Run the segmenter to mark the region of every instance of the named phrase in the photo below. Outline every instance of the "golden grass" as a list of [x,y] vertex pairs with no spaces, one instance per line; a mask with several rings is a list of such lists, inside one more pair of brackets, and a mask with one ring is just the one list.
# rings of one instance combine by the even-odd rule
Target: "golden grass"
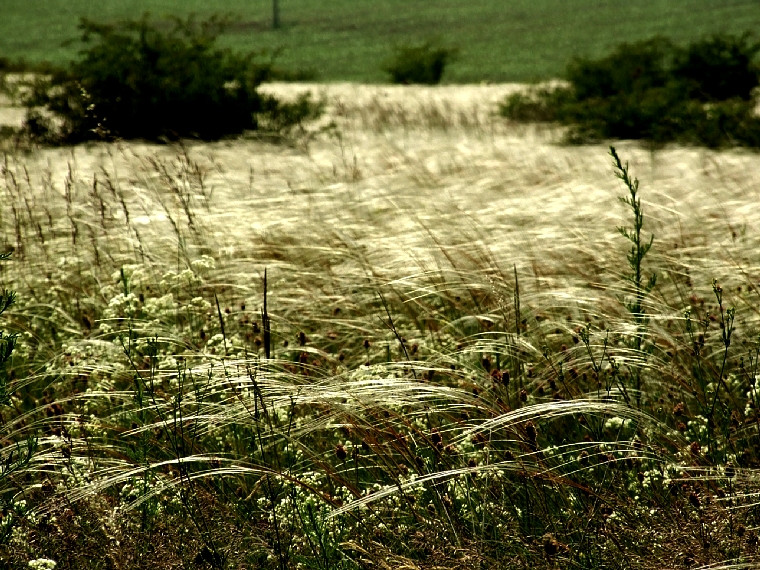
[[[663,465],[681,460],[690,442],[651,416],[655,401],[644,412],[599,398],[606,392],[585,393],[567,387],[562,403],[536,397],[553,375],[544,347],[561,348],[564,360],[587,366],[602,353],[605,330],[612,340],[635,332],[621,301],[631,292],[623,278],[627,245],[615,228],[628,225],[621,184],[614,177],[606,146],[562,147],[556,130],[507,123],[496,115],[496,102],[517,86],[404,87],[290,84],[266,86],[285,99],[307,89],[327,100],[327,115],[296,140],[278,144],[251,138],[207,144],[187,142],[182,147],[124,143],[6,154],[0,241],[17,252],[3,276],[25,302],[13,317],[17,327],[32,332],[31,318],[47,319],[91,347],[100,341],[82,332],[80,320],[89,307],[108,302],[106,290],[119,290],[119,267],[141,263],[150,269],[145,280],[156,289],[167,270],[181,271],[206,254],[217,263],[197,289],[209,300],[217,293],[228,323],[261,307],[263,272],[267,269],[275,358],[251,375],[252,359],[226,345],[211,348],[196,337],[175,338],[169,324],[136,321],[129,326],[177,347],[179,353],[206,359],[189,365],[191,376],[210,379],[203,392],[188,397],[186,421],[203,426],[199,434],[249,419],[256,389],[266,393],[273,409],[286,414],[293,406],[319,410],[316,416],[287,435],[297,442],[343,429],[369,437],[374,429],[409,429],[433,416],[449,419],[472,413],[472,419],[452,421],[443,438],[462,444],[484,433],[512,446],[527,423],[580,415],[634,419],[652,436],[643,451],[626,437],[606,448]],[[646,235],[655,234],[654,248],[644,264],[660,273],[660,283],[646,304],[658,350],[645,360],[620,343],[610,347],[619,363],[643,363],[651,385],[664,392],[682,389],[682,371],[664,355],[683,344],[683,310],[704,300],[713,315],[712,279],[723,284],[725,304],[737,306],[736,344],[745,352],[758,328],[760,226],[757,155],[742,150],[722,151],[675,147],[654,151],[625,140],[616,147],[641,182]],[[576,472],[579,452],[606,462],[595,441],[570,442],[558,448],[550,464],[537,452],[479,465],[444,464],[413,482],[390,484],[333,510],[332,517],[418,485],[499,470],[544,479],[561,488]],[[79,486],[70,497],[87,497],[147,471],[185,464],[218,462],[216,467],[195,472],[193,478],[271,473],[273,468],[206,452],[139,465],[107,448],[91,486]],[[514,356],[542,370],[525,381],[529,404],[505,406],[495,393],[473,394],[473,360],[505,350],[503,365]],[[130,373],[114,372],[113,385],[87,397],[111,399],[115,422],[130,400]],[[56,461],[56,435],[43,438],[37,466],[43,473]],[[714,480],[720,475],[686,460],[680,468],[683,478]],[[123,432],[127,438],[172,426],[166,416]],[[521,313],[527,332],[515,335],[514,274],[519,280]],[[570,340],[587,322],[593,326],[592,358],[582,344]],[[18,417],[5,427],[10,438],[23,434],[33,414]],[[178,318],[192,319],[191,302],[176,288]],[[748,469],[740,474],[748,502],[754,497],[755,473]],[[409,335],[404,351],[419,343],[424,356],[400,352],[396,334]],[[356,365],[365,359],[383,366],[356,377]],[[377,453],[378,470],[384,457],[406,457],[400,447]],[[190,483],[181,476],[168,479],[156,492]],[[53,344],[39,362],[67,358]],[[288,371],[298,353],[309,355],[296,374]],[[170,383],[177,370],[160,370],[155,381]],[[329,452],[315,450],[309,461],[327,464]],[[351,469],[344,465],[333,477],[350,481]],[[87,371],[109,376],[109,361]],[[86,440],[73,450],[84,455],[93,452]],[[148,402],[142,411],[161,410],[164,403]],[[435,373],[448,379],[440,384],[425,381]],[[83,399],[76,394],[58,401],[63,405]],[[341,351],[351,353],[351,366],[338,358]],[[386,444],[380,436],[371,445],[376,452]],[[306,346],[297,347],[299,330],[306,334]],[[60,421],[76,426],[75,414]]]
[[[336,128],[315,135],[305,145],[281,146],[250,140],[205,144],[187,143],[188,154],[204,172],[207,196],[190,195],[209,247],[217,248],[230,275],[259,275],[269,265],[275,290],[298,270],[303,283],[311,272],[324,279],[329,267],[362,274],[368,266],[380,276],[409,286],[416,276],[445,269],[510,272],[514,264],[526,282],[526,293],[564,297],[574,306],[593,301],[619,271],[625,246],[614,229],[625,222],[619,183],[613,178],[605,146],[559,147],[552,131],[509,124],[494,115],[494,102],[511,90],[511,86],[399,87],[276,85],[270,88],[280,95],[308,89],[327,98],[330,103],[324,123],[334,122]],[[690,270],[695,286],[709,287],[713,277],[723,280],[752,279],[758,272],[753,253],[757,247],[756,183],[758,177],[756,155],[742,150],[717,152],[694,148],[673,148],[652,152],[635,143],[621,143],[618,148],[642,183],[647,229],[656,235],[656,266],[676,273]],[[83,195],[102,170],[116,181],[134,209],[132,222],[141,234],[156,236],[156,254],[177,253],[170,219],[183,218],[176,204],[161,205],[161,180],[150,161],[173,165],[177,149],[122,142],[115,146],[97,145],[67,149],[46,149],[10,161],[25,165],[33,180],[48,179],[61,194],[69,167]],[[293,267],[306,258],[312,267]],[[84,218],[87,205],[76,205]],[[267,258],[277,249],[277,261]]]

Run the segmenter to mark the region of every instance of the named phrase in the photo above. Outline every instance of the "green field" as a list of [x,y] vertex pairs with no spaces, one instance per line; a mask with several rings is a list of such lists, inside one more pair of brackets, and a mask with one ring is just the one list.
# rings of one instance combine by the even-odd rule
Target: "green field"
[[738,33],[760,28],[760,8],[755,0],[656,0],[621,2],[610,0],[512,0],[506,3],[492,0],[441,0],[436,2],[399,0],[336,0],[325,4],[304,0],[280,0],[282,28],[271,30],[272,9],[270,0],[236,0],[203,2],[198,0],[128,0],[99,3],[83,0],[31,2],[19,0],[4,0],[0,22],[0,57],[62,63],[77,55],[77,24],[81,16],[102,21],[135,17],[147,11],[156,16],[196,14],[202,18],[215,13],[232,13],[239,24],[226,41],[236,48],[247,50],[282,50],[278,60],[281,67],[294,71],[313,71],[321,81],[383,82],[386,78],[380,67],[396,45],[434,38],[459,49],[459,58],[444,78],[448,82],[527,81],[561,76],[568,58],[575,55],[600,56],[619,43],[662,34],[682,43],[716,32]]

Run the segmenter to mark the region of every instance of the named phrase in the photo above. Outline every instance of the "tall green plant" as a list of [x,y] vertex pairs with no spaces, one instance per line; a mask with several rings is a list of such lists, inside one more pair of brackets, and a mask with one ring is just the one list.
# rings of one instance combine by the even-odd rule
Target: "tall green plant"
[[625,301],[626,308],[632,316],[635,327],[635,332],[629,345],[635,352],[638,362],[631,367],[632,382],[638,407],[641,403],[641,360],[647,356],[644,347],[649,320],[645,305],[645,300],[657,283],[657,273],[651,273],[648,278],[644,276],[643,261],[653,244],[654,234],[647,239],[642,237],[642,231],[644,224],[644,216],[639,195],[639,180],[630,175],[628,163],[622,162],[615,148],[611,145],[610,152],[613,160],[616,176],[624,183],[629,195],[619,198],[630,210],[633,222],[631,227],[619,226],[617,231],[631,244],[627,256],[627,261],[630,272],[624,276],[632,287],[633,301]]
[[[7,406],[10,402],[11,395],[10,380],[7,370],[7,365],[10,360],[17,341],[17,334],[10,334],[0,331],[0,406]],[[16,292],[3,289],[0,293],[0,315],[13,305],[16,299]],[[6,260],[10,257],[10,253],[0,254],[0,260]]]
[[[0,504],[4,513],[7,511],[10,522],[0,525],[0,542],[4,542],[13,530],[15,519],[15,514],[18,510],[19,505],[15,503],[11,494],[6,492],[11,481],[12,474],[24,468],[31,460],[37,448],[37,439],[30,436],[23,442],[15,441],[7,432],[8,420],[5,409],[11,405],[13,391],[11,373],[7,370],[17,343],[17,334],[0,331],[0,442]],[[0,293],[0,316],[14,304],[16,298],[16,292],[4,289]],[[10,253],[0,254],[0,260],[6,260],[10,257]]]

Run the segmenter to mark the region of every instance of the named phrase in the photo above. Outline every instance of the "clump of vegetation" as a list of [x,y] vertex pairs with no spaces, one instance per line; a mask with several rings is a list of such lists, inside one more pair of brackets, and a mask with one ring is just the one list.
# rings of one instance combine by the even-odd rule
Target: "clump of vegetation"
[[760,119],[755,112],[757,101],[757,87],[760,83],[760,66],[757,61],[760,44],[745,36],[717,35],[681,48],[662,38],[621,45],[610,55],[597,60],[576,59],[567,67],[566,79],[570,85],[553,89],[545,88],[510,96],[501,106],[502,114],[515,120],[557,122],[569,126],[568,141],[583,142],[613,138],[645,139],[658,144],[675,141],[717,147],[731,145],[760,146]]
[[134,139],[171,140],[187,137],[209,140],[257,129],[263,116],[280,125],[290,125],[312,115],[315,108],[306,99],[293,106],[281,103],[257,90],[262,81],[269,78],[272,63],[258,63],[253,54],[242,54],[216,47],[216,40],[229,23],[219,17],[200,22],[191,18],[164,23],[151,22],[146,15],[138,20],[103,25],[86,19],[81,22],[83,49],[81,58],[68,68],[56,70],[47,81],[38,82],[26,103],[29,108],[25,131],[33,138],[44,142],[76,143],[88,140]]
[[[12,494],[24,490],[14,482],[14,475],[25,470],[30,464],[37,449],[37,439],[33,429],[23,435],[24,439],[20,442],[14,419],[17,414],[13,407],[16,390],[24,380],[17,377],[13,365],[13,360],[18,334],[0,330],[0,435],[2,439],[0,445],[0,508],[3,516],[0,520],[0,544],[7,541],[23,513],[23,508],[20,512]],[[5,289],[0,290],[0,315],[7,312],[16,301],[16,292]],[[1,253],[0,261],[6,260],[10,257],[10,253]]]
[[457,53],[456,49],[439,45],[431,41],[416,45],[404,45],[395,48],[394,55],[383,65],[383,70],[389,74],[392,82],[399,84],[436,84],[440,83],[447,65],[455,59]]
[[753,98],[753,90],[758,86],[760,75],[760,65],[757,61],[757,55],[760,50],[760,42],[752,42],[749,33],[740,36],[720,35],[692,44],[685,49],[678,51],[673,66],[673,74],[681,84],[685,86],[687,94],[690,98],[707,102],[734,99],[749,101]]

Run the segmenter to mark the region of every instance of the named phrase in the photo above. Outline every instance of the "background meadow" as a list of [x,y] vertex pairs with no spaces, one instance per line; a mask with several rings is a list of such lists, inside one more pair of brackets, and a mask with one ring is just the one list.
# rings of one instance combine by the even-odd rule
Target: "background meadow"
[[77,56],[77,25],[81,17],[104,21],[135,18],[148,11],[155,18],[196,14],[200,20],[219,13],[233,15],[235,25],[224,42],[240,51],[261,50],[276,56],[277,65],[295,75],[323,81],[383,82],[387,79],[381,68],[393,46],[434,39],[458,49],[458,56],[446,76],[446,82],[463,83],[548,80],[561,76],[570,57],[601,57],[621,43],[642,40],[660,34],[682,44],[716,33],[734,33],[760,28],[760,12],[753,0],[683,0],[677,3],[660,0],[628,2],[575,0],[571,3],[558,0],[497,2],[492,0],[476,0],[465,3],[454,0],[432,2],[393,0],[338,0],[319,4],[306,0],[279,0],[282,29],[272,30],[272,0],[227,0],[223,1],[129,0],[96,5],[86,0],[50,0],[31,4],[18,0],[4,1],[0,28],[0,55],[12,60],[24,58],[31,62],[65,63]]

